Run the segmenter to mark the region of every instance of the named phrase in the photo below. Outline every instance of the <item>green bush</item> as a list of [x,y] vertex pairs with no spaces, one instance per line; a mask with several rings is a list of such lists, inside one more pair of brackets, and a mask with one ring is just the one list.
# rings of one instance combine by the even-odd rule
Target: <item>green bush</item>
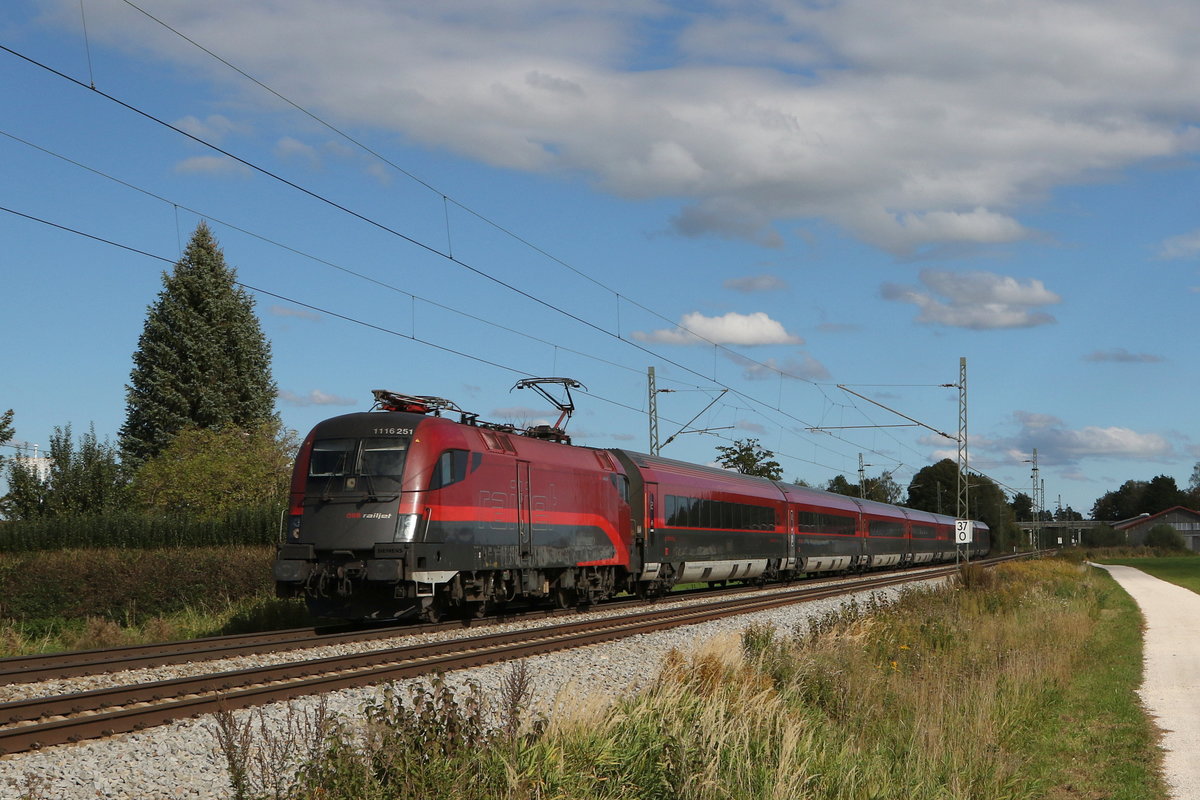
[[200,519],[178,515],[158,515],[132,511],[114,512],[102,515],[41,518],[0,523],[0,552],[19,552],[81,548],[114,548],[153,549],[162,548],[272,545],[277,543],[284,509],[277,506],[235,509],[216,519]]
[[1172,525],[1161,523],[1152,527],[1146,536],[1145,543],[1147,547],[1169,550],[1186,550],[1186,545],[1182,537]]
[[15,620],[98,617],[133,624],[190,607],[220,604],[270,592],[273,586],[270,566],[275,548],[267,546],[246,546],[142,550],[114,548],[110,549],[40,551],[0,554],[0,617]]

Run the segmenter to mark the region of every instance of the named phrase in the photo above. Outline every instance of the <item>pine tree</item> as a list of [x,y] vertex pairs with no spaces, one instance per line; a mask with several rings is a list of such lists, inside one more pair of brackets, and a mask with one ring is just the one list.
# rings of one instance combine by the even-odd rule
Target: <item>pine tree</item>
[[273,407],[277,390],[270,373],[270,349],[255,314],[253,297],[236,285],[236,271],[226,266],[224,256],[206,223],[200,222],[173,272],[163,274],[164,287],[149,310],[133,359],[134,364],[127,390],[127,416],[119,434],[124,464],[133,469],[161,452],[178,432],[189,426],[210,429],[231,426],[247,429],[278,423]]

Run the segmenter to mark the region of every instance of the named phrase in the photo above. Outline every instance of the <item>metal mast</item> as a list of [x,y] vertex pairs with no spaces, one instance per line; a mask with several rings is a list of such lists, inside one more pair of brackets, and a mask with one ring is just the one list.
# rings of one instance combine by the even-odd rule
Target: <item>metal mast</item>
[[956,515],[958,519],[968,519],[969,507],[968,454],[967,399],[967,369],[965,357],[960,357],[959,398],[958,453],[957,508]]
[[1032,515],[1035,521],[1033,528],[1033,534],[1031,544],[1035,549],[1040,549],[1041,543],[1040,528],[1038,524],[1041,518],[1040,509],[1040,502],[1038,456],[1037,448],[1033,448],[1032,461],[1032,495],[1031,499],[1032,509]]
[[648,366],[648,384],[649,398],[648,402],[649,418],[649,454],[658,455],[660,449],[658,427],[657,396],[655,370],[654,366]]

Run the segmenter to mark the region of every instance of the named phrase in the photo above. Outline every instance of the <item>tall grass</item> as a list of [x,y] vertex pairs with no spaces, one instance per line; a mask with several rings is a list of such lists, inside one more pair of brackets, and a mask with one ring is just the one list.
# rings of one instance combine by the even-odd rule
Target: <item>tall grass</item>
[[[394,691],[364,713],[369,723],[355,735],[347,727],[330,737],[322,757],[304,767],[282,797],[295,798],[650,798],[698,800],[793,798],[944,800],[1014,800],[1071,795],[1060,767],[1064,759],[1095,758],[1095,753],[1056,752],[1060,759],[1043,758],[1047,740],[1058,742],[1079,706],[1063,704],[1079,671],[1089,666],[1103,608],[1113,595],[1112,585],[1065,562],[1044,561],[1001,568],[991,573],[964,572],[957,587],[907,591],[896,604],[855,603],[791,632],[756,626],[692,655],[672,654],[651,688],[633,698],[584,700],[567,693],[547,726],[506,726],[500,708],[527,708],[529,703],[493,703],[473,692],[455,699],[441,682],[415,689],[406,703]],[[1155,758],[1144,717],[1129,722],[1144,738],[1114,757],[1152,764]],[[1151,768],[1111,796],[1149,799],[1162,791]],[[1133,686],[1122,684],[1104,689],[1133,698]]]

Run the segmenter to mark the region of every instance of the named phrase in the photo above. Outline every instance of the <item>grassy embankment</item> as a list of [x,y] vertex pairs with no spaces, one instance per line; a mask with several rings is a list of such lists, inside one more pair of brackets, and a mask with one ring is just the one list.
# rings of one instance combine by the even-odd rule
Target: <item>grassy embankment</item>
[[228,633],[302,626],[310,623],[301,603],[274,599],[269,567],[275,551],[271,545],[145,549],[123,548],[62,550],[0,553],[0,656],[95,648],[191,638]]
[[1195,592],[1200,593],[1200,557],[1190,555],[1185,556],[1138,558],[1110,558],[1102,556],[1095,559],[1098,563],[1124,565],[1133,567],[1159,578],[1181,586]]
[[[283,738],[223,718],[221,743],[237,777],[234,797],[383,798],[827,798],[857,800],[873,798],[1005,800],[1087,798],[1149,799],[1163,797],[1153,730],[1134,695],[1142,667],[1138,610],[1109,577],[1057,559],[984,571],[974,566],[962,573],[963,589],[912,589],[893,605],[847,608],[798,631],[756,627],[692,655],[670,657],[653,688],[631,699],[582,701],[587,682],[560,697],[551,719],[531,719],[528,677],[516,667],[501,698],[453,693],[438,681],[410,694],[396,689],[363,713],[365,723],[305,717]],[[278,769],[286,755],[306,763],[296,782]],[[254,732],[270,754],[270,760],[255,759]]]

